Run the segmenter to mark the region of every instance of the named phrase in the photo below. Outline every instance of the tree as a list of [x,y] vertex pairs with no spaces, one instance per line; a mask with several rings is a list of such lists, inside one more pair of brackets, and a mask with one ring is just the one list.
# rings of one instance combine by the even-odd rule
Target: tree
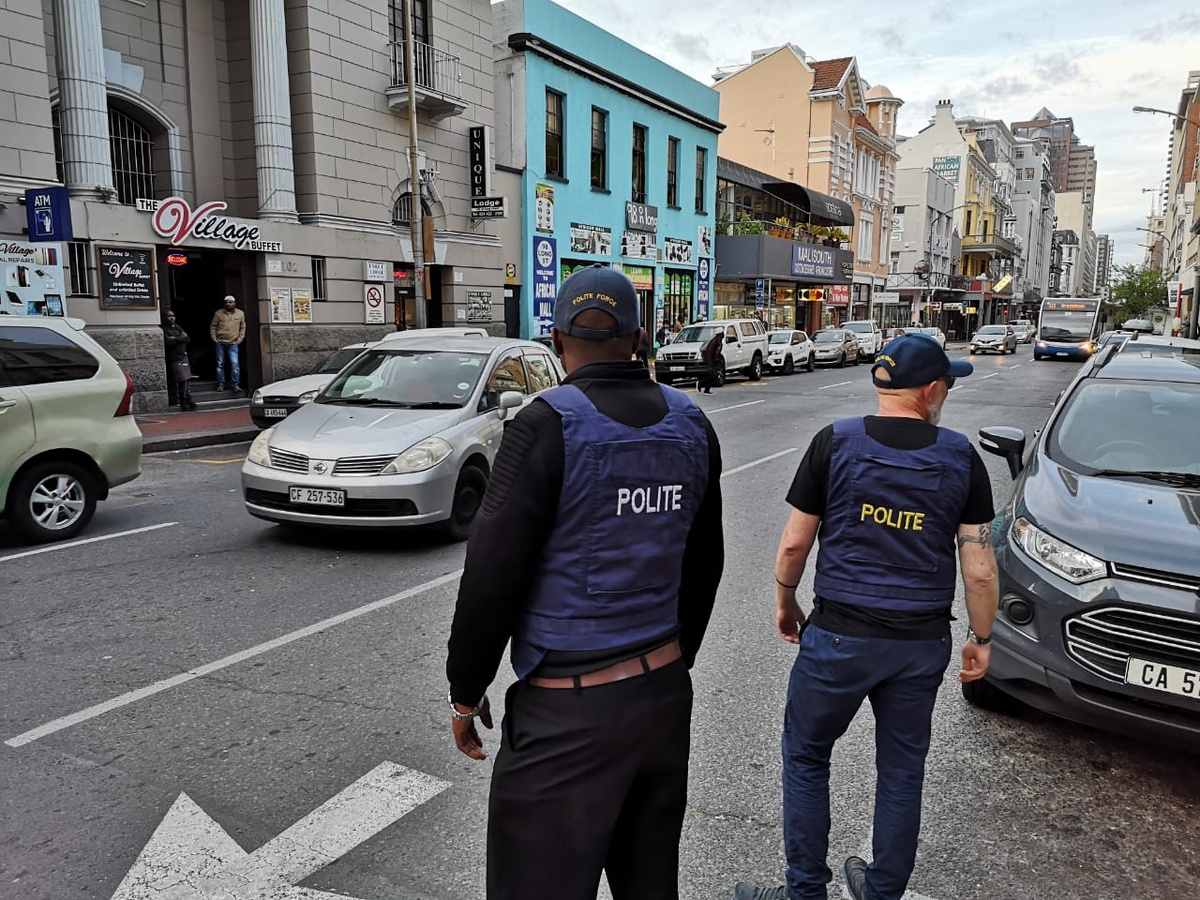
[[1161,269],[1137,266],[1132,264],[1114,267],[1117,278],[1112,289],[1112,297],[1125,319],[1145,318],[1150,309],[1164,307],[1168,301],[1168,280],[1166,274]]

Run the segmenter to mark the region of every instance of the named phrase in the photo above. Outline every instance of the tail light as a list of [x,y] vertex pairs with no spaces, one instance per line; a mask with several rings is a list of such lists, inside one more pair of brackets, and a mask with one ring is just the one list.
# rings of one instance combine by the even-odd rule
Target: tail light
[[126,383],[126,388],[123,396],[113,416],[118,417],[130,415],[131,411],[131,403],[134,392],[134,386],[129,374],[123,372]]

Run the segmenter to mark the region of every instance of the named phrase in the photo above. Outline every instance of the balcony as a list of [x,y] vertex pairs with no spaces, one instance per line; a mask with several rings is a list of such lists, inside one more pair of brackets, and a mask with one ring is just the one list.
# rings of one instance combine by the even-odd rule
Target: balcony
[[[459,58],[422,42],[414,41],[414,90],[417,109],[426,111],[432,122],[463,114],[468,104],[462,97],[460,63]],[[390,85],[386,91],[390,108],[395,112],[408,111],[408,85],[406,76],[403,41],[390,43],[392,69]]]
[[962,251],[963,255],[972,254],[987,254],[990,258],[1005,257],[1012,257],[1018,254],[1018,247],[1012,239],[995,234],[989,234],[985,236],[969,235],[962,239]]

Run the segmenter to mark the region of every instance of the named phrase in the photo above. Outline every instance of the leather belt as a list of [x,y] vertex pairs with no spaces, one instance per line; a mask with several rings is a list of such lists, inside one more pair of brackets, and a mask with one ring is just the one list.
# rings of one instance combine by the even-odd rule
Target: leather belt
[[538,688],[565,689],[583,688],[605,685],[640,676],[664,667],[682,658],[682,652],[678,639],[673,641],[640,656],[593,671],[574,676],[548,678],[544,677],[531,677],[526,680],[530,685]]

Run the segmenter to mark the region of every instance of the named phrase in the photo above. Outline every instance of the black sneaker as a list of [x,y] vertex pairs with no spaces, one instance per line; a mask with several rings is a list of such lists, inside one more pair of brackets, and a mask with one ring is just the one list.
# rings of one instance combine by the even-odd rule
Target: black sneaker
[[867,868],[867,864],[862,858],[855,856],[848,857],[843,866],[843,873],[847,889],[853,900],[866,900],[866,889],[865,884]]
[[733,896],[735,900],[789,900],[786,886],[780,886],[769,888],[761,888],[745,882],[740,882],[735,885]]

